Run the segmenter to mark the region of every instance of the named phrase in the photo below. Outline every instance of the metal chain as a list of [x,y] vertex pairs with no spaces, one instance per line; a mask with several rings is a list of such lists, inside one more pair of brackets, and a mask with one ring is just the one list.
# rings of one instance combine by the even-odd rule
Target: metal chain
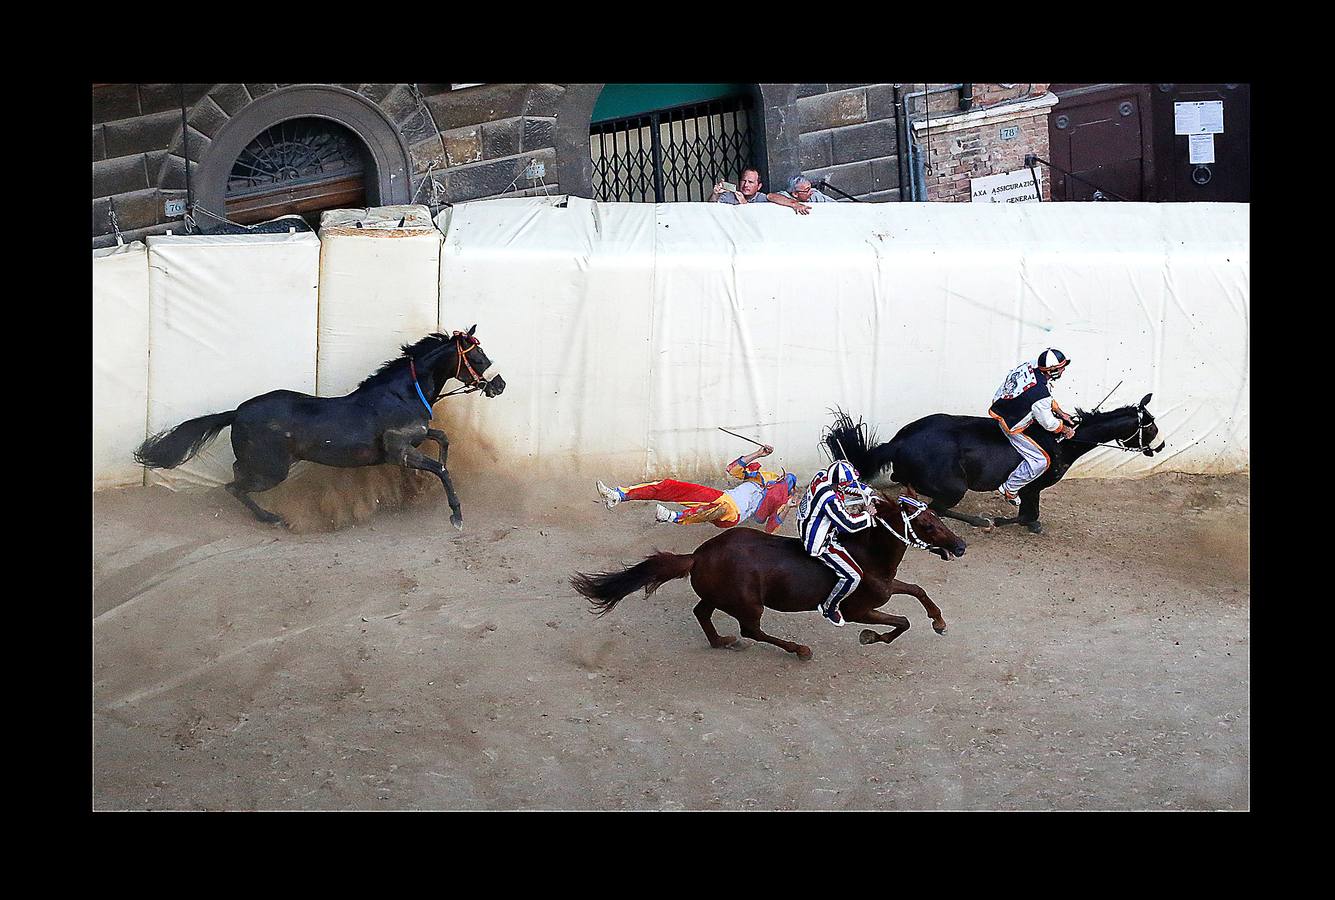
[[109,198],[109,221],[114,233],[118,245],[124,245],[124,240],[119,225],[118,218],[116,214],[114,198]]

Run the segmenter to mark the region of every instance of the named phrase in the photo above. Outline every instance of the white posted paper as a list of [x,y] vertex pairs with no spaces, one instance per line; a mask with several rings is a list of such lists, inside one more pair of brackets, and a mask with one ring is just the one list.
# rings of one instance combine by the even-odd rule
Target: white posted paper
[[1223,101],[1203,101],[1199,102],[1174,102],[1174,114],[1175,134],[1180,135],[1223,133]]
[[1189,136],[1189,164],[1207,164],[1215,162],[1214,145],[1214,134],[1194,134]]

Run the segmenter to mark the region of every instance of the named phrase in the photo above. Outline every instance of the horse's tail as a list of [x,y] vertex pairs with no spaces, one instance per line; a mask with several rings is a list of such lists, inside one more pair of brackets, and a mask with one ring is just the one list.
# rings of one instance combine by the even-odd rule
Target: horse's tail
[[665,582],[684,577],[690,573],[694,562],[694,554],[679,555],[667,552],[656,552],[641,562],[619,572],[586,574],[576,573],[570,580],[572,585],[578,592],[591,600],[596,615],[600,616],[611,610],[618,602],[633,591],[644,588],[646,598]]
[[139,464],[152,468],[174,468],[193,457],[224,428],[232,424],[236,417],[236,410],[204,416],[189,420],[149,438],[134,452],[134,458]]
[[834,459],[845,459],[853,465],[864,480],[869,480],[893,464],[894,450],[890,443],[875,444],[875,431],[869,428],[860,420],[855,424],[849,415],[841,410],[836,410],[836,417],[825,436],[825,443]]

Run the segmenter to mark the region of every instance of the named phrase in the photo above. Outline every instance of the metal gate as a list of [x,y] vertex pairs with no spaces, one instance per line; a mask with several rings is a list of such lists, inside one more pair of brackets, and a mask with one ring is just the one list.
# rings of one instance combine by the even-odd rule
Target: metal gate
[[737,181],[744,167],[755,165],[752,122],[753,101],[748,95],[660,110],[592,125],[590,133],[594,199],[606,202],[664,202],[706,200],[717,180]]

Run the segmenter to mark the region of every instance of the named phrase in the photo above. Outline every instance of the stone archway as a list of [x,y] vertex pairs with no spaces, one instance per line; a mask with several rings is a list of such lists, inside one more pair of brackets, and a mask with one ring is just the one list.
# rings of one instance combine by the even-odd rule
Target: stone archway
[[[444,155],[433,122],[409,84],[330,85],[326,84],[224,84],[215,86],[188,113],[190,186],[195,204],[220,215],[224,209],[226,183],[237,157],[256,136],[284,121],[305,118],[327,119],[351,131],[365,146],[368,162],[365,187],[367,205],[410,204],[430,165],[443,166]],[[158,173],[157,185],[164,190],[186,190],[184,140],[179,132]],[[206,215],[194,217],[201,230],[210,231],[218,222]]]

